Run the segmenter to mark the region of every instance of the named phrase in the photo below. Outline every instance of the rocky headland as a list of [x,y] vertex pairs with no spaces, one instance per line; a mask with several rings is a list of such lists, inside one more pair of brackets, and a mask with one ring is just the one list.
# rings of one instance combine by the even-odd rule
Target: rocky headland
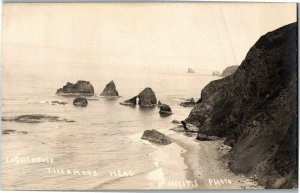
[[191,124],[199,128],[198,133],[199,138],[210,136],[225,137],[225,143],[233,148],[226,155],[231,170],[236,173],[242,173],[248,176],[257,176],[258,183],[268,188],[294,188],[298,187],[298,133],[297,88],[297,74],[298,70],[297,65],[297,31],[298,27],[297,23],[292,23],[262,36],[250,49],[242,63],[233,75],[217,80],[211,82],[201,91],[201,97],[187,119],[184,120],[184,125]]

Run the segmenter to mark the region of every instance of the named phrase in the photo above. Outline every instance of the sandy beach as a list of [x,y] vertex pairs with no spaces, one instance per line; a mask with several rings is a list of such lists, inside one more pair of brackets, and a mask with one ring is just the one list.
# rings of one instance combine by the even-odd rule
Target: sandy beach
[[262,189],[263,187],[259,186],[253,179],[249,179],[242,175],[236,175],[229,170],[226,162],[222,157],[226,151],[224,152],[223,140],[209,141],[198,141],[192,137],[188,137],[181,133],[172,131],[169,135],[172,139],[174,143],[180,146],[185,151],[182,151],[181,155],[187,168],[186,171],[186,180],[190,181],[195,186],[187,186],[177,187],[175,188],[192,189]]

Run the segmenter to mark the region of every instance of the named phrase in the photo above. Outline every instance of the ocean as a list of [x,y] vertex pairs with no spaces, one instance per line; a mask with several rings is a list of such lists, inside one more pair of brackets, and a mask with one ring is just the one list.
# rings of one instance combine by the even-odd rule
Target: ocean
[[[10,121],[2,121],[2,130],[12,129],[17,131],[11,134],[2,134],[2,184],[4,189],[27,190],[67,190],[74,189],[79,190],[102,189],[139,189],[144,188],[149,189],[154,188],[155,177],[151,177],[151,173],[157,168],[158,162],[153,160],[153,154],[162,147],[140,139],[144,131],[150,129],[155,129],[163,133],[171,133],[170,128],[175,127],[171,122],[173,119],[182,120],[188,116],[192,108],[179,106],[180,102],[187,98],[193,98],[198,99],[202,88],[211,81],[219,77],[197,73],[175,72],[159,72],[144,70],[136,70],[102,69],[99,74],[89,75],[80,74],[80,70],[75,73],[55,74],[40,76],[22,76],[22,77],[6,75],[2,76],[2,115],[6,117],[30,114],[43,114],[56,116],[76,121],[72,122],[21,123]],[[119,103],[136,95],[146,87],[151,87],[160,101],[167,104],[172,108],[173,114],[168,117],[160,117],[158,107],[145,109],[120,105]],[[74,83],[78,80],[90,81],[95,90],[95,95],[89,98],[87,107],[75,107],[72,103],[74,97],[59,96],[54,93],[68,82]],[[115,83],[120,96],[116,98],[99,97],[106,84],[113,79]],[[58,101],[67,102],[66,105],[53,105],[48,101]],[[174,173],[184,173],[185,168],[174,168]]]

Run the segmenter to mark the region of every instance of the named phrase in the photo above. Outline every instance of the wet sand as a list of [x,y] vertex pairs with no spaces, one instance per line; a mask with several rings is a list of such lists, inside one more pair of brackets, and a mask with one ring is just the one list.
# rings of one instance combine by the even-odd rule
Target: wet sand
[[[242,175],[236,175],[229,170],[226,161],[221,157],[224,155],[223,144],[223,140],[209,141],[198,141],[193,137],[187,137],[182,133],[176,132],[172,132],[174,133],[169,135],[174,140],[172,141],[182,147],[185,151],[181,154],[187,167],[186,173],[187,179],[193,182],[197,180],[196,186],[192,187],[194,189],[262,189],[263,187],[257,185],[257,183],[253,180],[249,179]],[[191,188],[183,187],[184,188],[192,189]]]

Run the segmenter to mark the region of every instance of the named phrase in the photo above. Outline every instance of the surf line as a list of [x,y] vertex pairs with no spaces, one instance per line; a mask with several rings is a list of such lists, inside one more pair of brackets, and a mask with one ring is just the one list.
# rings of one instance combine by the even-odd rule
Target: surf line
[[80,170],[76,169],[60,168],[46,168],[46,169],[48,172],[48,174],[64,175],[83,176],[98,176],[98,174],[96,170]]

